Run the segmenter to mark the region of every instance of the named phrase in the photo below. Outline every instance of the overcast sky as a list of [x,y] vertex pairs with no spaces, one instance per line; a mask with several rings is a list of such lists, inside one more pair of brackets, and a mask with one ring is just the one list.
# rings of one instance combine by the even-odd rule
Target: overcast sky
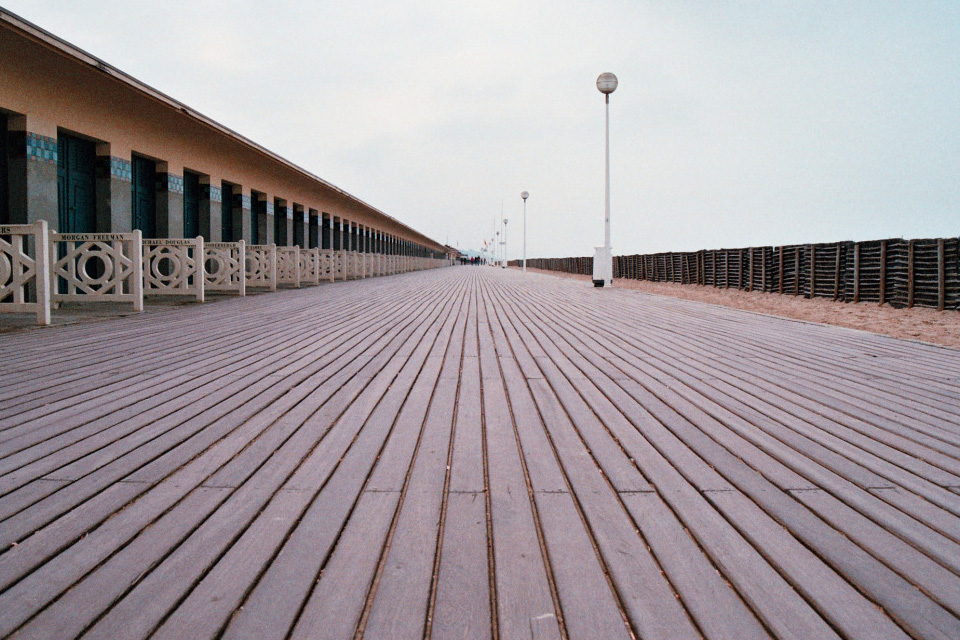
[[121,3],[85,0],[2,0],[5,7],[300,165],[441,242],[475,249],[491,234],[504,202],[511,257],[521,254],[521,190],[528,190],[528,256],[588,255],[603,238],[603,98],[594,85],[599,72],[615,72],[621,84],[611,99],[612,220],[614,253],[624,253],[901,237],[960,236],[960,2],[911,0],[747,2],[609,0],[601,2],[556,0],[527,2],[436,0],[309,2],[178,1]]

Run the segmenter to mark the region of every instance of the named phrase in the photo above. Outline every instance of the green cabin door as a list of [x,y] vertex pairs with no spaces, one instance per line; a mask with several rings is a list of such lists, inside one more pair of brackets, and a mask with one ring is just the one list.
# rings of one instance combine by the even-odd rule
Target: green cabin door
[[280,227],[286,224],[286,220],[285,207],[281,207],[276,199],[274,202],[274,227],[273,236],[274,244],[281,246],[286,245],[283,231],[286,231]]
[[235,241],[233,219],[233,185],[223,183],[221,193],[221,238],[223,242],[231,242]]
[[200,202],[200,178],[198,174],[184,172],[184,238],[195,238],[200,235],[199,224]]
[[92,142],[61,133],[58,137],[58,229],[59,233],[96,233],[95,169],[96,155],[95,146]]
[[320,233],[318,216],[313,215],[309,215],[308,220],[308,247],[311,249],[319,247],[319,234]]
[[304,230],[303,221],[304,211],[294,208],[293,233],[292,245],[295,245],[301,248],[307,248],[305,241],[303,230]]
[[156,238],[156,162],[135,155],[132,159],[132,228],[140,230],[144,238]]
[[251,244],[255,245],[260,243],[260,223],[261,215],[265,216],[266,204],[265,200],[261,200],[257,192],[251,191],[251,205],[250,209],[251,225]]

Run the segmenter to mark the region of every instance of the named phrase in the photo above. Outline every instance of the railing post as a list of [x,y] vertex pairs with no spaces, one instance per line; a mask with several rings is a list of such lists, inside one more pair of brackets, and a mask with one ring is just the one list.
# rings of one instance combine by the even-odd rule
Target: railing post
[[205,284],[203,274],[204,246],[204,240],[202,236],[196,237],[197,245],[195,252],[196,268],[194,276],[198,291],[196,296],[198,302],[203,303],[205,300]]
[[301,277],[302,277],[300,265],[300,249],[299,245],[295,245],[293,253],[293,262],[295,285],[299,289],[301,285]]
[[245,297],[246,291],[246,247],[245,242],[242,238],[238,243],[239,275],[239,294],[241,297]]
[[143,254],[142,233],[139,229],[133,231],[133,244],[131,252],[134,272],[131,284],[131,292],[134,297],[134,310],[138,312],[142,312],[144,307],[143,286]]
[[277,291],[277,245],[274,243],[269,246],[269,265],[270,291]]
[[37,321],[39,325],[46,326],[51,323],[51,294],[50,239],[46,220],[41,220],[34,223],[36,230],[34,239],[35,261],[35,288],[37,300]]

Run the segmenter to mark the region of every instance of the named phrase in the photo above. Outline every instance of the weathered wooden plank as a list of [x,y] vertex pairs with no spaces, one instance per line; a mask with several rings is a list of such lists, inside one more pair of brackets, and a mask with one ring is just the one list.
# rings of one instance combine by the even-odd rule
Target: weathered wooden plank
[[[479,380],[480,376],[479,360],[477,356],[465,356],[462,363],[462,377],[466,382],[460,386],[460,395],[458,399],[450,491],[455,492],[485,492],[485,475],[484,466],[482,412]],[[470,341],[470,332],[468,327],[467,337]]]
[[[4,523],[3,533],[13,540],[39,523],[49,522],[51,518],[88,498],[110,483],[122,479],[147,483],[145,488],[184,464],[229,433],[230,438],[218,443],[218,448],[223,449],[235,441],[241,449],[267,425],[297,403],[304,396],[284,393],[311,376],[324,376],[315,369],[307,368],[295,375],[282,375],[277,379],[258,379],[252,385],[250,379],[241,382],[237,390],[247,388],[253,400],[238,406],[220,399],[219,406],[222,412],[228,415],[226,420],[211,420],[210,416],[198,416],[191,420],[196,426],[196,434],[182,426],[166,438],[162,437],[149,442],[150,451],[137,450],[131,455],[119,457],[103,467],[62,489],[50,499],[39,502]],[[307,362],[319,367],[324,361],[315,362],[308,351],[299,360],[289,364],[279,374],[294,373]],[[348,366],[363,366],[361,361],[351,361]],[[260,421],[249,421],[255,415],[259,415]],[[65,493],[72,496],[65,500]],[[380,340],[393,336],[388,334]],[[305,388],[311,390],[309,383]]]
[[[0,634],[10,634],[47,604],[85,576],[88,571],[111,556],[117,546],[154,519],[151,501],[161,501],[170,507],[175,506],[182,496],[181,490],[173,486],[169,486],[151,495],[152,500],[137,502],[129,509],[124,518],[115,518],[63,554],[64,562],[49,562],[0,594],[0,607],[5,613],[0,619]],[[180,511],[171,511],[171,522],[186,514],[203,514],[206,507],[216,506],[224,498],[225,490],[195,493]],[[67,605],[66,611],[51,618],[57,624],[72,624],[69,618],[80,615],[74,599],[74,606]],[[132,582],[138,577],[139,571],[122,572],[125,579]],[[94,592],[84,597],[79,593],[83,605],[94,604],[87,599],[99,595]],[[103,571],[109,574],[115,567],[110,564]],[[123,563],[130,554],[126,554],[117,561]],[[35,630],[42,635],[45,630],[39,627]],[[133,554],[140,548],[134,547]]]
[[[374,594],[364,632],[371,637],[422,637],[427,618],[440,531],[443,494],[449,457],[458,378],[440,378],[411,475],[410,481]],[[459,368],[460,362],[451,360]]]
[[[770,628],[782,637],[829,637],[832,633],[821,618],[799,599],[796,593],[738,533],[704,501],[702,494],[693,489],[670,463],[639,434],[636,427],[660,428],[636,401],[615,386],[604,385],[604,391],[610,398],[605,397],[590,381],[577,388],[628,450],[647,476],[653,479],[663,496],[680,516],[713,560],[724,572],[724,577],[732,582]],[[726,607],[724,612],[731,630],[749,626],[754,617],[743,605]],[[733,489],[709,469],[704,467],[698,475],[700,486]],[[703,614],[702,608],[710,603],[690,603],[695,613]],[[693,465],[687,464],[684,468],[688,475]]]
[[435,563],[434,587],[426,622],[427,633],[436,638],[491,637],[496,622],[491,616],[491,604],[493,597],[493,582],[489,562],[489,525],[486,495],[486,464],[483,449],[483,434],[478,341],[478,310],[476,289],[471,289],[463,340],[463,356],[460,362],[459,389],[448,480],[441,517],[443,529]]
[[[133,619],[138,622],[145,622],[148,626],[145,628],[149,628],[149,621],[145,620],[144,612],[137,609],[133,614]],[[159,579],[161,580],[154,580],[154,583],[159,582],[162,588],[167,588],[168,585],[173,588],[177,587],[175,581],[172,583],[168,580]],[[212,545],[206,544],[197,550],[207,552],[212,548],[216,549],[216,545]],[[282,473],[283,465],[270,468],[275,478],[278,471]],[[151,598],[151,602],[158,608],[163,598]],[[298,456],[290,456],[287,461],[288,464],[296,462]],[[238,510],[233,509],[233,510],[228,511],[230,517],[236,517]],[[322,434],[322,430],[309,437],[314,440]],[[192,561],[191,563],[192,558],[188,558],[185,561],[188,567],[193,566]],[[261,491],[265,490],[270,491],[261,485],[254,488],[257,490]],[[155,574],[151,574],[150,579],[154,579]],[[219,540],[220,536],[214,536],[214,539]],[[175,569],[175,573],[183,574],[181,569],[178,573]],[[129,619],[124,624],[130,624]],[[311,433],[308,431],[303,431],[302,433]],[[159,614],[163,613],[162,609],[160,609]],[[111,614],[115,614],[116,609]],[[111,633],[107,633],[108,638]],[[269,486],[269,482],[265,483]],[[261,475],[261,482],[262,480],[262,473]],[[142,584],[140,588],[142,589]]]
[[435,603],[432,618],[428,622],[432,637],[439,640],[469,638],[487,638],[493,635],[491,604],[494,593],[491,588],[492,570],[488,561],[488,528],[485,492],[450,492],[447,498],[446,516],[438,569]]
[[[501,358],[501,366],[522,452],[537,506],[538,520],[542,530],[562,612],[562,620],[567,632],[574,637],[586,637],[592,634],[611,638],[627,636],[629,629],[619,603],[605,577],[608,570],[599,557],[595,542],[589,528],[569,491],[569,486],[555,456],[555,448],[571,448],[573,456],[583,456],[588,452],[562,414],[562,407],[557,403],[535,402],[528,385],[543,385],[543,379],[525,377],[513,359]],[[543,424],[556,424],[564,421],[566,428],[560,438],[556,432],[547,440]],[[623,480],[626,486],[650,488],[632,465],[629,470],[636,481]],[[541,616],[536,623],[540,632],[545,630],[550,618]],[[518,343],[512,353],[519,354],[525,346]],[[502,321],[490,324],[494,331],[503,326]],[[513,333],[513,341],[519,341],[520,333]]]
[[[822,565],[818,569],[816,564],[810,564],[810,558],[802,548],[796,547],[792,553],[781,551],[775,555],[779,562],[796,563],[788,573],[797,578],[811,579],[813,576],[805,576],[798,570],[802,567],[808,572],[816,569],[820,575],[815,581],[820,589],[811,589],[812,582],[801,588],[809,593],[824,589],[827,584],[833,583],[836,589],[829,597],[819,600],[818,606],[827,611],[831,620],[850,634],[854,635],[867,632],[866,621],[872,619],[875,626],[867,637],[879,637],[875,634],[889,634],[893,630],[882,619],[871,616],[872,608],[865,602],[859,602],[856,596],[849,592],[844,593],[844,583],[838,583]],[[684,441],[702,454],[709,452],[708,459],[719,468],[724,465],[727,477],[737,477],[737,486],[750,490],[751,497],[760,500],[761,504],[778,505],[777,518],[781,520],[788,517],[806,518],[806,512],[802,509],[781,511],[779,508],[788,509],[776,500],[780,494],[775,491],[754,490],[750,482],[756,482],[758,477],[743,475],[744,469],[741,463],[730,459],[728,453],[722,452],[709,442],[691,431],[684,423],[675,421],[671,424],[672,419],[666,406],[661,410],[661,401],[638,387],[632,387],[629,392],[642,401],[644,406],[652,408],[659,419],[671,425],[671,430],[683,435]],[[885,605],[899,610],[899,614],[910,618],[909,624],[921,628],[931,629],[925,617],[911,614],[911,610],[905,610],[898,602],[894,596],[880,588],[877,596],[883,600]],[[832,542],[837,539],[827,536],[818,551],[825,554],[831,563],[839,562],[848,570],[852,569],[837,552],[826,543],[827,538]],[[936,624],[949,624],[943,616],[944,612],[935,605],[924,610],[924,616],[934,615],[941,621]],[[645,379],[643,383],[657,389],[656,393],[661,397],[671,396],[670,391],[652,379]],[[716,496],[736,498],[740,494],[736,491],[728,492],[715,492]],[[869,568],[883,574],[883,568],[877,563]],[[827,534],[823,529],[814,526],[812,530],[818,535]],[[759,524],[755,514],[749,522]],[[672,398],[669,403],[675,407],[678,400]],[[846,601],[842,608],[837,606],[841,600]],[[812,522],[805,518],[805,525],[810,526]],[[847,549],[847,554],[854,553],[854,549]],[[761,538],[754,538],[755,542],[760,544]],[[626,386],[622,380],[617,382],[622,386]],[[724,457],[718,458],[713,454],[720,454]],[[861,588],[868,588],[865,583]],[[716,502],[719,498],[711,498]],[[852,614],[855,609],[858,613]]]
[[[391,383],[381,391],[381,398],[367,406],[355,405],[357,415],[344,414],[339,423],[363,426],[345,453],[333,454],[337,459],[336,467],[329,479],[314,478],[304,469],[292,477],[286,488],[319,492],[296,524],[270,565],[247,597],[238,615],[231,620],[223,637],[283,637],[296,621],[313,588],[314,583],[329,560],[342,530],[367,483],[371,469],[381,454],[400,413],[433,344],[433,339],[423,341],[423,334],[411,350],[401,357],[407,361],[398,373],[384,378]],[[448,317],[450,309],[441,307],[430,312],[434,323],[438,322],[437,314],[442,310]],[[276,600],[278,592],[284,594],[281,603]]]
[[[335,638],[352,638],[359,622],[362,609],[379,556],[380,546],[376,543],[386,536],[399,495],[397,492],[364,492],[319,580],[298,619],[289,637],[300,640],[322,637]],[[170,633],[169,638],[180,638],[184,635]]]
[[696,541],[685,531],[683,526],[657,494],[652,492],[624,494],[622,499],[669,577],[678,590],[681,600],[690,607],[702,633],[708,638],[728,638],[732,639],[767,638],[768,634],[759,621],[749,615],[738,595],[717,569],[697,547]]
[[960,577],[923,554],[915,548],[824,491],[801,491],[790,493],[836,528],[843,531],[860,546],[883,558],[884,562],[930,596],[955,615],[960,614]]
[[498,632],[505,637],[522,637],[528,635],[533,620],[551,620],[543,616],[554,616],[551,637],[560,637],[553,591],[549,582],[538,529],[515,435],[513,422],[501,376],[492,337],[487,325],[490,321],[484,307],[491,302],[481,300],[480,318],[489,319],[479,327],[479,344],[484,424],[488,471],[493,553],[493,565],[496,594]]
[[[166,405],[151,399],[149,404],[136,401],[137,394],[133,393],[135,403],[130,406],[131,399],[112,408],[96,405],[92,417],[102,416],[59,438],[48,439],[42,445],[23,452],[31,459],[51,448],[55,448],[82,438],[83,444],[80,453],[90,446],[90,438],[102,433],[109,436],[123,435],[123,431],[112,427],[120,423],[127,429],[137,425],[150,424],[174,414],[181,415],[201,402],[203,398],[217,399],[215,389],[222,388],[224,384],[237,382],[232,378],[236,370],[248,375],[262,368],[261,376],[278,374],[279,367],[271,367],[271,363],[278,362],[289,367],[289,359],[284,363],[284,357],[305,352],[289,339],[296,334],[282,335],[276,339],[261,340],[259,347],[270,354],[266,357],[259,357],[254,354],[246,355],[236,367],[226,367],[210,376],[214,379],[223,378],[218,384],[193,392],[201,401],[189,395],[190,391],[181,387],[168,394]],[[324,352],[324,347],[330,342],[323,338],[308,350],[323,363],[329,362],[324,358],[337,357],[338,350],[348,347],[334,344]],[[27,436],[33,441],[42,440],[42,428],[36,423],[30,423],[31,431]],[[52,425],[61,430],[70,423],[57,413],[51,417]],[[75,407],[69,414],[69,420],[82,425],[84,412]],[[330,335],[330,340],[346,339],[348,344],[356,340],[338,329]],[[2,464],[15,464],[20,461],[7,458]],[[5,447],[15,448],[15,442],[5,442]],[[287,348],[277,349],[285,340],[289,343]],[[62,461],[63,454],[56,456],[56,461]],[[308,341],[314,337],[308,333],[305,337]],[[182,399],[182,403],[168,401]],[[63,445],[56,440],[64,440]]]

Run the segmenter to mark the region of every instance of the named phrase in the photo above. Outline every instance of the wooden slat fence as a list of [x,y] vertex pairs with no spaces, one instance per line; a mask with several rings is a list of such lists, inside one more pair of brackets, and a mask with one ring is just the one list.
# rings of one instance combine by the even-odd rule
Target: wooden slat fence
[[[850,302],[874,302],[899,307],[919,306],[955,310],[960,309],[960,238],[941,238],[937,239],[891,239],[861,242],[846,242],[659,253],[655,254],[614,256],[613,277],[769,292],[796,296],[825,298]],[[592,274],[592,257],[527,259],[528,267],[584,275]]]

